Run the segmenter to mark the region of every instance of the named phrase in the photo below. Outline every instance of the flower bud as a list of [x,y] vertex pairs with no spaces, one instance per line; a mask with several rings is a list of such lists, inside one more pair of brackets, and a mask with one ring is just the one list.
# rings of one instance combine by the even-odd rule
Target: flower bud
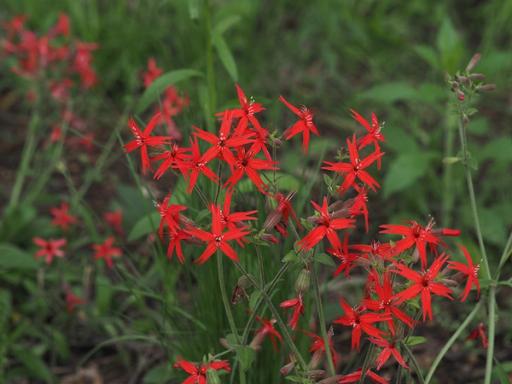
[[491,92],[495,90],[496,88],[496,84],[492,84],[493,83],[489,84],[485,84],[478,87],[477,90],[480,92]]
[[476,66],[479,61],[481,57],[480,53],[475,53],[471,59],[466,67],[465,71],[469,72]]
[[457,97],[459,101],[464,101],[465,97],[464,93],[459,89],[458,89],[454,92],[456,92]]
[[316,381],[325,377],[325,370],[317,369],[316,370],[312,370],[308,372],[308,377]]
[[220,378],[216,370],[212,369],[208,369],[207,372],[206,377],[207,375],[207,383],[210,384],[221,384]]
[[485,79],[485,75],[481,73],[474,73],[469,75],[469,79],[473,80],[474,81],[481,81]]
[[308,290],[310,286],[310,273],[309,269],[305,268],[303,269],[302,269],[296,281],[295,286],[296,292],[299,293],[299,294]]
[[280,371],[281,375],[286,376],[290,374],[293,370],[295,366],[295,361],[292,361],[280,368]]

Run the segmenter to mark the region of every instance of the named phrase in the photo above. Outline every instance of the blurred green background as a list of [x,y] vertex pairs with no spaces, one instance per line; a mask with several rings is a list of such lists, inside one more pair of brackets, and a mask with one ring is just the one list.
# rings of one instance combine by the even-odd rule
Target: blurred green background
[[[432,215],[439,225],[459,228],[464,231],[464,242],[478,256],[462,163],[449,164],[442,159],[458,156],[457,120],[450,103],[452,96],[446,83],[446,75],[464,67],[476,51],[483,55],[475,71],[486,74],[488,82],[497,83],[497,90],[481,97],[476,106],[479,110],[469,125],[469,142],[482,224],[491,264],[495,264],[512,225],[512,138],[510,134],[512,115],[512,1],[436,1],[414,0],[400,2],[383,0],[336,1],[332,0],[302,1],[210,1],[210,28],[207,28],[204,1],[115,0],[2,0],[0,20],[22,13],[29,17],[28,25],[42,31],[55,22],[59,11],[67,12],[71,19],[73,34],[83,40],[100,43],[93,62],[101,82],[79,107],[95,117],[99,139],[108,135],[109,129],[126,107],[142,93],[140,74],[152,56],[165,71],[188,68],[207,72],[209,51],[213,56],[215,83],[215,101],[207,97],[206,86],[189,80],[178,84],[190,97],[191,107],[176,119],[179,126],[206,125],[202,111],[218,110],[235,100],[234,81],[238,81],[248,94],[265,103],[272,129],[282,129],[286,123],[276,100],[281,93],[295,103],[313,108],[322,138],[317,140],[334,152],[356,128],[348,110],[352,107],[368,118],[372,110],[384,123],[385,155],[381,177],[383,191],[370,199],[371,221],[376,232],[378,225],[413,218],[425,224]],[[304,161],[298,150],[281,158],[283,168],[291,170]],[[450,329],[452,318],[440,318],[440,323]],[[7,80],[1,82],[2,92],[14,86]],[[213,46],[208,45],[209,33],[213,34]],[[503,313],[502,321],[507,322],[511,314]],[[312,165],[319,151],[312,150]],[[123,176],[107,175],[112,181]],[[215,342],[217,335],[211,335],[211,343]]]

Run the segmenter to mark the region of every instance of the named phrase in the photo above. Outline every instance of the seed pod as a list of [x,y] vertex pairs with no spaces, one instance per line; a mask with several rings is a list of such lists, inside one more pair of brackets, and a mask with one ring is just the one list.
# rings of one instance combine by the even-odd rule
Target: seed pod
[[296,281],[295,286],[296,292],[299,294],[308,290],[310,286],[310,270],[306,268],[302,269]]

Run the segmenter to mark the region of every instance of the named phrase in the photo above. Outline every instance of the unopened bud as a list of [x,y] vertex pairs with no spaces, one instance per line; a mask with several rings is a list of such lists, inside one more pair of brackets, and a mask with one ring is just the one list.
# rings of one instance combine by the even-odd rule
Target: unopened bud
[[239,303],[242,298],[247,298],[248,296],[246,292],[246,290],[251,284],[250,279],[246,276],[244,275],[239,278],[236,286],[234,287],[231,298],[231,304],[235,304]]
[[263,229],[266,231],[270,230],[276,226],[280,221],[282,218],[282,214],[279,210],[275,209],[268,215],[263,225]]
[[458,157],[446,157],[444,158],[443,159],[443,163],[449,165],[454,164],[462,160]]
[[310,370],[308,373],[308,377],[316,381],[324,378],[326,373],[325,370],[317,369],[315,370]]
[[493,83],[489,84],[485,84],[478,87],[477,90],[480,92],[491,92],[495,90],[496,88],[496,84],[492,84]]
[[261,240],[272,243],[276,244],[280,242],[279,241],[277,237],[271,234],[263,233],[260,237]]
[[208,369],[207,372],[207,383],[210,384],[221,384],[220,378],[216,370],[210,369]]
[[476,66],[479,61],[481,57],[480,53],[475,53],[471,59],[466,67],[465,71],[469,72]]
[[299,294],[308,290],[310,286],[310,273],[309,269],[305,268],[303,269],[302,269],[296,281],[295,286],[296,292],[299,293]]
[[459,101],[464,101],[465,97],[464,93],[459,89],[458,89],[454,92],[456,92],[457,97]]
[[295,366],[295,361],[292,361],[280,368],[280,371],[281,375],[286,376],[290,374],[293,370]]
[[481,81],[485,79],[485,75],[481,73],[474,73],[469,75],[469,79],[476,81]]

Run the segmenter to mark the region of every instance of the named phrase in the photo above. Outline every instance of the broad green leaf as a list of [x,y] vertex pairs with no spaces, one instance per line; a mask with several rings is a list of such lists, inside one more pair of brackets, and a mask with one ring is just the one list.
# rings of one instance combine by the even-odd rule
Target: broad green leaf
[[428,46],[422,45],[416,45],[413,49],[420,57],[428,63],[431,67],[435,69],[439,69],[439,58],[437,52],[432,48]]
[[390,166],[385,178],[383,188],[384,194],[386,197],[394,193],[405,189],[410,186],[427,172],[430,160],[432,155],[428,153],[406,153],[401,155],[396,159],[393,162]]
[[138,239],[153,232],[153,230],[158,228],[160,217],[159,212],[154,212],[145,216],[138,221],[134,226],[130,232],[128,236],[128,241],[133,241]]
[[326,265],[330,267],[335,267],[336,265],[333,260],[331,256],[325,253],[320,253],[315,256],[315,259],[320,263]]
[[425,337],[421,336],[410,336],[405,340],[405,344],[409,346],[413,346],[425,343],[427,339]]
[[166,73],[157,78],[146,90],[140,99],[137,105],[136,112],[139,113],[143,112],[149,105],[158,100],[161,93],[169,86],[190,78],[204,76],[201,72],[191,69],[178,69]]
[[108,312],[110,308],[113,292],[112,286],[109,280],[102,275],[98,275],[96,279],[96,306],[100,314],[104,314]]
[[438,32],[436,44],[441,58],[442,69],[451,73],[457,70],[464,54],[464,48],[459,35],[449,17],[445,17]]
[[417,90],[410,84],[406,82],[390,82],[375,86],[359,94],[358,98],[362,100],[367,100],[384,103],[391,104],[397,101],[404,100],[412,100],[417,98]]
[[5,269],[33,270],[38,269],[38,264],[34,258],[34,256],[26,252],[11,244],[5,243],[0,244],[0,268]]
[[53,376],[51,372],[44,362],[42,358],[33,352],[33,350],[28,348],[16,347],[12,351],[17,361],[23,365],[26,369],[30,377],[37,379],[43,380],[48,383],[53,382]]
[[255,350],[248,346],[239,346],[236,348],[236,352],[237,360],[239,361],[241,369],[245,371],[247,371],[250,367],[254,360],[256,355]]
[[221,35],[241,20],[241,17],[238,15],[231,15],[224,18],[216,24],[213,30],[213,34],[216,35]]
[[218,34],[213,36],[212,42],[216,49],[220,59],[223,65],[229,74],[231,78],[234,82],[238,82],[238,72],[235,60],[231,51],[225,40],[222,35]]

